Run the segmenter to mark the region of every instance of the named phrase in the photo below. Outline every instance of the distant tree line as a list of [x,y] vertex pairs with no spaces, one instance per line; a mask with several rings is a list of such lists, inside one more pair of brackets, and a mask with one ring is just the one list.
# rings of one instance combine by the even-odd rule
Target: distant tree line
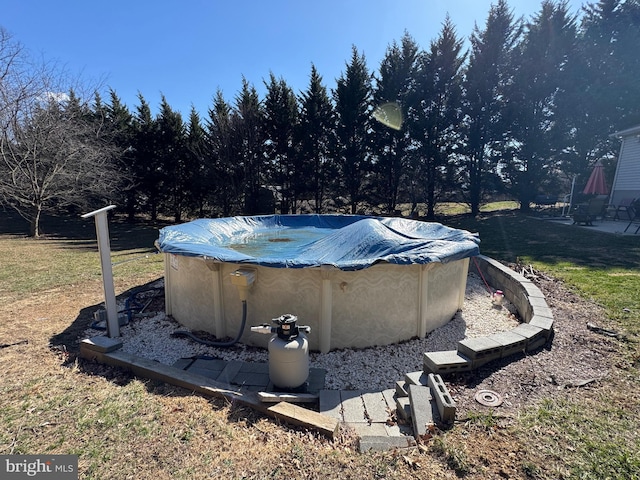
[[[506,1],[499,0],[491,7],[484,26],[473,29],[467,52],[450,19],[445,19],[438,37],[423,50],[408,33],[390,44],[377,70],[371,71],[356,46],[335,86],[329,90],[312,64],[308,87],[297,95],[284,79],[269,74],[264,99],[247,79],[231,103],[218,91],[204,119],[193,107],[186,120],[162,97],[157,116],[141,94],[132,112],[111,89],[106,101],[96,92],[85,100],[72,88],[64,98],[44,93],[57,91],[50,75],[26,66],[20,47],[0,28],[0,203],[15,209],[32,223],[32,234],[37,235],[40,212],[72,205],[84,207],[116,203],[132,220],[136,215],[171,216],[176,222],[195,216],[342,211],[394,214],[399,204],[424,205],[426,218],[434,219],[436,203],[453,199],[467,202],[475,215],[486,200],[499,193],[518,200],[526,211],[537,193],[560,194],[573,175],[586,176],[596,160],[604,158],[613,169],[617,144],[608,137],[613,132],[640,123],[640,1],[604,0],[585,6],[579,23],[566,4],[545,0],[531,20],[515,19]],[[401,111],[402,125],[378,120]]]

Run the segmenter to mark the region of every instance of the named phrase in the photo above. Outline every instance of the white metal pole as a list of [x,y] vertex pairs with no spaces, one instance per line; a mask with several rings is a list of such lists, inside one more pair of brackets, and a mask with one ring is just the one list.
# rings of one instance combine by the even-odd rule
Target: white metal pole
[[80,217],[84,218],[95,217],[96,231],[101,264],[106,311],[107,313],[107,335],[112,338],[120,336],[117,310],[112,268],[109,235],[107,217],[107,212],[115,207],[115,205],[110,205],[101,209],[85,214]]

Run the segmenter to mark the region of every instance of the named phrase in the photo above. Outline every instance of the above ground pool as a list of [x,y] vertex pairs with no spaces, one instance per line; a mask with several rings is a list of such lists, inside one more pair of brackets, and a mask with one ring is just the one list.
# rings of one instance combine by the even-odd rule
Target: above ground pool
[[[263,324],[286,313],[296,314],[301,324],[311,326],[310,348],[324,352],[339,348],[392,344],[415,337],[421,337],[450,320],[463,303],[469,258],[479,254],[477,237],[467,231],[450,228],[439,224],[398,218],[340,215],[270,215],[263,216],[204,219],[161,229],[157,246],[165,255],[165,288],[166,312],[186,327],[211,333],[218,338],[234,337],[241,327],[242,313],[241,295],[247,298],[247,325]],[[265,336],[251,333],[247,327],[241,338],[242,343],[264,346],[268,340]],[[245,278],[250,278],[248,290],[241,294],[241,286]]]

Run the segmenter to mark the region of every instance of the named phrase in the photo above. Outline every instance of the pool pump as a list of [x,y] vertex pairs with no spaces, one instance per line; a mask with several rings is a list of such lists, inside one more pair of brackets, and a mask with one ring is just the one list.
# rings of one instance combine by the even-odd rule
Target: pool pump
[[309,346],[306,334],[310,333],[310,327],[297,325],[298,318],[291,314],[285,314],[272,320],[273,325],[265,324],[259,326],[251,327],[252,332],[267,334],[273,334],[268,344],[269,358],[269,376],[272,383],[277,389],[285,391],[302,391],[306,389],[306,383],[309,376]]

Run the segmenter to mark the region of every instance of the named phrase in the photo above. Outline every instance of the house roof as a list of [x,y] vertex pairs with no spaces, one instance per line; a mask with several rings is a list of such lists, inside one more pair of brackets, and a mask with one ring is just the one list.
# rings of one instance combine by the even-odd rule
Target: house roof
[[640,133],[640,125],[638,125],[633,127],[613,133],[609,135],[609,137],[614,138],[620,138],[620,139],[628,136],[639,135]]

